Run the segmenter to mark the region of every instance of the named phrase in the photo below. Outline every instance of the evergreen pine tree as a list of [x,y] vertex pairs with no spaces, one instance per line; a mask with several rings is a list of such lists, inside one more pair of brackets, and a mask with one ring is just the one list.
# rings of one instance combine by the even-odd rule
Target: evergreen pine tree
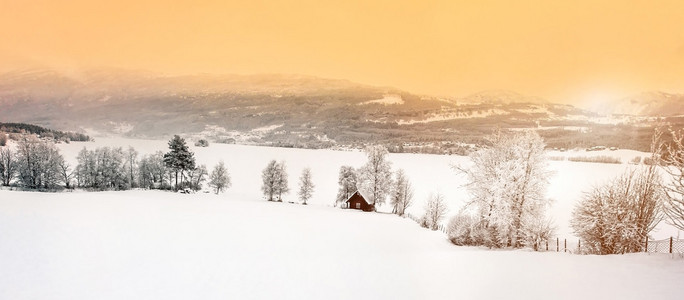
[[168,143],[170,151],[164,154],[164,164],[173,171],[175,178],[175,189],[178,190],[178,175],[181,174],[181,183],[182,183],[184,172],[195,168],[195,164],[194,153],[190,151],[184,139],[177,135],[176,135]]

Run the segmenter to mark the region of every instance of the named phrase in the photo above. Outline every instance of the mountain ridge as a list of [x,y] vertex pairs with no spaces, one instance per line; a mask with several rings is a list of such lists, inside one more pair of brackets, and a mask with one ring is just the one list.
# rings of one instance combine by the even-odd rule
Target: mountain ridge
[[[608,127],[623,124],[622,132],[635,132],[643,118],[601,117],[595,113],[566,104],[558,104],[541,98],[503,90],[489,90],[462,97],[438,97],[414,94],[397,88],[372,86],[341,79],[331,79],[295,74],[217,75],[213,74],[168,76],[142,71],[97,69],[68,75],[49,70],[37,70],[0,74],[0,121],[33,123],[57,129],[77,131],[85,129],[150,138],[164,138],[178,133],[190,136],[206,135],[217,141],[300,147],[332,147],[338,145],[352,146],[375,142],[398,146],[419,144],[440,147],[444,144],[475,144],[496,128],[552,130],[547,133],[549,144],[566,147],[587,145],[595,142],[582,133],[570,132],[565,128],[590,128],[582,131],[604,132],[610,136]],[[640,136],[638,147],[643,147]]]

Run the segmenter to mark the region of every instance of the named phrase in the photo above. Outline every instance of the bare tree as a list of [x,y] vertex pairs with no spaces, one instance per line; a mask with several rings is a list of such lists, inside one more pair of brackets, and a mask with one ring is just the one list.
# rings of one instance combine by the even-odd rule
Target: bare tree
[[658,141],[655,150],[652,142],[652,152],[656,153],[657,163],[672,179],[664,184],[663,187],[666,193],[666,197],[664,203],[664,211],[668,218],[669,223],[680,230],[684,230],[684,131],[680,130],[676,131],[670,128],[671,141],[666,142],[661,139],[662,134],[662,130],[658,128],[654,135],[654,141]]
[[375,206],[384,204],[391,188],[391,164],[386,157],[388,153],[387,149],[383,146],[379,145],[369,146],[364,150],[369,161],[359,169],[359,184],[365,195],[369,197],[370,202]]
[[126,167],[126,171],[128,180],[129,188],[137,187],[138,182],[136,179],[136,172],[139,168],[138,167],[138,152],[130,145],[126,152],[126,159],[125,163]]
[[0,148],[0,164],[2,164],[4,168],[3,172],[0,173],[0,181],[3,186],[9,186],[17,171],[17,164],[14,152],[8,147]]
[[6,146],[8,138],[6,133],[2,132],[0,132],[0,147],[2,146]]
[[403,169],[399,169],[396,173],[396,177],[394,181],[392,192],[390,196],[390,202],[393,208],[393,213],[394,213],[400,216],[403,216],[407,208],[411,206],[413,199],[413,190],[412,186],[410,182],[406,176]]
[[58,161],[63,158],[54,144],[54,143],[45,140],[41,140],[32,134],[31,136],[25,136],[17,143],[17,163],[20,183],[25,187],[33,189],[40,188],[54,188],[57,184],[59,180],[58,175],[59,174]]
[[211,173],[209,177],[209,184],[214,190],[216,194],[218,194],[231,186],[231,182],[230,177],[223,161],[220,161],[214,168]]
[[288,175],[286,169],[286,165],[284,161],[282,161],[277,165],[276,172],[276,178],[275,183],[277,199],[278,202],[282,202],[282,195],[289,193],[290,189],[289,190]]
[[428,228],[432,230],[437,230],[439,227],[439,223],[445,216],[447,211],[447,207],[444,198],[442,194],[438,193],[439,194],[432,194],[428,199],[425,207],[425,211],[421,225]]
[[202,185],[206,180],[207,175],[208,177],[208,171],[205,165],[203,164],[198,166],[193,169],[188,171],[188,181],[184,183],[184,186],[187,186],[193,190],[198,191],[202,189]]
[[57,162],[57,165],[59,169],[59,174],[63,183],[64,183],[66,188],[69,189],[72,187],[71,184],[74,172],[69,164],[64,158],[60,158]]
[[302,172],[300,179],[299,190],[299,197],[302,202],[302,204],[306,205],[308,200],[312,197],[313,190],[315,186],[314,185],[312,180],[311,169],[306,167]]

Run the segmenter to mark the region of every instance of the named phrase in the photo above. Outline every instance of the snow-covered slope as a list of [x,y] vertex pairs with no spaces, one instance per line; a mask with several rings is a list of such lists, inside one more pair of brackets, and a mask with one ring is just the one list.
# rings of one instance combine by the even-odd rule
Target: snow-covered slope
[[684,261],[663,255],[582,256],[551,252],[499,251],[452,246],[441,233],[422,229],[410,220],[387,214],[366,213],[311,205],[307,206],[246,200],[234,195],[195,194],[186,195],[155,191],[48,193],[15,192],[0,190],[0,299],[511,299],[679,299],[684,292],[681,279],[684,274]]

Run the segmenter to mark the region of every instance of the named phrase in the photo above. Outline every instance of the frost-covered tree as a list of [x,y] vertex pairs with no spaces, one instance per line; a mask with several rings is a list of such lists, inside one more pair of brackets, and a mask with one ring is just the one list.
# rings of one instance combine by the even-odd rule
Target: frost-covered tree
[[547,169],[547,161],[543,151],[545,146],[540,136],[535,131],[528,131],[516,133],[505,133],[498,131],[487,138],[487,145],[470,155],[472,166],[468,168],[456,167],[460,172],[467,174],[468,180],[467,187],[471,195],[471,199],[468,204],[478,215],[481,231],[484,235],[483,240],[488,246],[501,247],[522,247],[525,243],[525,238],[531,225],[544,218],[545,211],[550,201],[545,195],[550,173]]
[[262,188],[266,200],[282,202],[282,195],[289,193],[288,180],[286,171],[285,162],[278,163],[273,159],[262,172],[262,179],[263,183]]
[[139,153],[131,146],[125,151],[125,171],[127,175],[127,181],[129,188],[133,188],[138,186],[138,180],[136,180],[138,173],[139,168],[138,163],[138,157]]
[[663,209],[668,218],[669,223],[680,230],[684,230],[684,131],[669,129],[670,140],[661,139],[662,133],[662,129],[657,129],[654,135],[655,147],[652,145],[652,152],[656,153],[655,158],[658,165],[661,165],[664,171],[671,179],[663,185],[666,195]]
[[396,177],[393,183],[392,191],[390,195],[390,203],[393,208],[393,213],[398,215],[403,216],[407,208],[411,206],[413,199],[413,190],[412,186],[410,182],[406,176],[403,169],[399,169],[396,173]]
[[177,135],[175,135],[168,143],[170,151],[164,154],[164,164],[174,172],[174,184],[176,191],[179,187],[178,177],[181,176],[181,184],[182,182],[186,171],[195,169],[195,162],[194,153],[190,151],[184,139]]
[[56,146],[52,142],[40,139],[33,135],[21,137],[17,145],[17,166],[19,182],[25,187],[34,189],[37,188],[53,188],[57,186],[59,182],[59,169],[58,164],[63,158]]
[[172,184],[166,174],[168,173],[163,159],[164,152],[158,151],[153,154],[146,155],[140,160],[138,168],[138,174],[139,186],[147,188],[159,188],[163,189],[168,188]]
[[128,179],[128,175],[125,162],[125,154],[122,148],[99,147],[94,150],[82,149],[77,156],[78,165],[76,167],[76,174],[78,186],[103,190],[110,189],[122,190],[129,188]]
[[554,236],[556,229],[551,219],[533,219],[527,223],[525,232],[526,234],[525,241],[525,245],[531,248],[536,251],[541,250],[542,245],[546,243],[550,239]]
[[664,195],[660,183],[660,179],[654,165],[645,169],[628,172],[608,183],[594,188],[578,203],[572,214],[571,225],[574,231],[581,239],[590,251],[597,254],[611,254],[635,252],[643,251],[644,243],[650,231],[654,229],[661,219],[661,206]]
[[288,175],[286,169],[285,161],[281,161],[277,166],[276,179],[275,183],[277,199],[278,202],[282,202],[282,196],[289,193],[290,189],[289,190]]
[[311,169],[306,167],[302,172],[300,177],[299,188],[299,193],[298,191],[299,198],[302,202],[302,204],[306,205],[308,200],[312,197],[313,191],[315,186],[312,180]]
[[59,175],[61,180],[64,184],[67,189],[68,189],[72,188],[71,183],[74,173],[69,163],[62,157],[63,158],[58,158],[57,165],[59,169]]
[[209,184],[215,192],[217,194],[218,194],[231,186],[231,182],[229,174],[225,165],[223,161],[220,161],[214,168],[211,173],[209,177]]
[[58,165],[59,161],[64,159],[55,145],[50,141],[40,139],[32,134],[21,138],[17,144],[17,149],[16,160],[19,183],[25,187],[34,189],[37,188],[53,188],[57,186],[59,182],[59,169]]
[[3,170],[0,174],[0,183],[4,186],[9,186],[13,179],[16,173],[17,169],[17,164],[14,152],[12,150],[10,147],[2,147],[0,150],[0,162],[3,166]]
[[341,166],[338,180],[339,188],[334,207],[342,203],[350,198],[357,190],[357,177],[356,172],[353,167],[349,166]]
[[198,191],[202,189],[202,186],[206,179],[208,175],[208,171],[206,165],[202,164],[187,172],[187,179],[182,186],[192,189],[194,191]]
[[374,205],[380,205],[384,204],[389,193],[392,184],[391,173],[391,164],[387,159],[388,151],[386,147],[379,145],[369,146],[364,150],[368,160],[366,164],[361,167],[358,172],[358,186],[369,199],[370,203]]
[[432,230],[437,230],[439,227],[439,223],[444,217],[446,215],[447,209],[446,203],[442,194],[438,193],[439,194],[431,194],[428,199],[425,206],[425,210],[424,214],[422,218],[421,225]]

